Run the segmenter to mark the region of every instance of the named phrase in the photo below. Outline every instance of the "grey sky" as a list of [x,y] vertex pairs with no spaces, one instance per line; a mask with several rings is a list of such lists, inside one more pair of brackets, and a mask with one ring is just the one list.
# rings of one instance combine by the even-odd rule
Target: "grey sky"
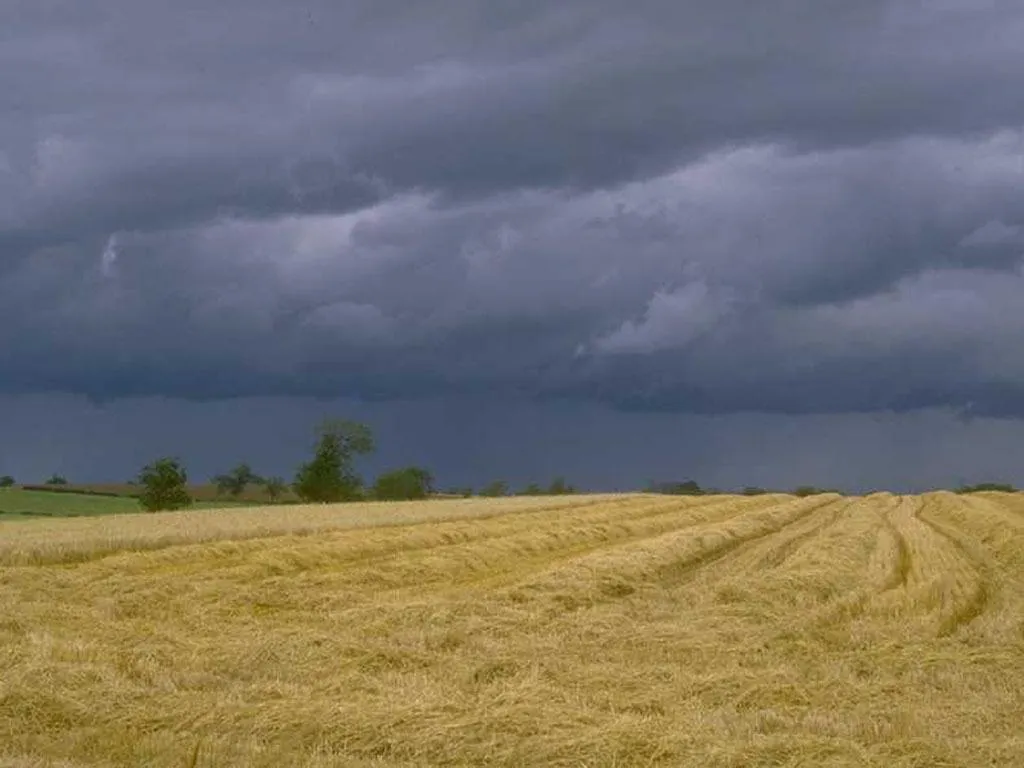
[[[608,420],[610,441],[655,418],[706,419],[703,434],[756,432],[765,417],[818,426],[887,418],[887,431],[846,430],[869,457],[919,410],[958,425],[958,413],[1017,428],[1024,406],[1024,111],[1018,83],[1024,68],[1024,8],[1018,3],[981,0],[739,3],[635,2],[491,3],[109,1],[100,6],[70,2],[8,2],[0,12],[0,390],[11,398],[57,392],[117,405],[125,398],[207,401],[231,410],[280,399],[310,415],[330,399],[364,400],[384,422],[410,402],[486,403],[497,414],[523,399],[533,419]],[[435,461],[454,467],[462,446],[501,440],[497,433],[477,432],[434,446]],[[950,460],[906,455],[906,482],[932,476]],[[640,483],[653,454],[630,453],[636,466],[621,470]],[[134,472],[127,458],[112,459],[90,475]],[[986,430],[974,430],[974,454],[995,450]],[[596,455],[577,471],[601,476]],[[510,455],[532,449],[528,429]],[[515,474],[512,465],[469,474]]]

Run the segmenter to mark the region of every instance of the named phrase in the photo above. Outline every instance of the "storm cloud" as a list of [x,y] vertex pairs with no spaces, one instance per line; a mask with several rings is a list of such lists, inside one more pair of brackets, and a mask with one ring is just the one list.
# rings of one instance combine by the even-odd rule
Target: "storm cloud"
[[870,0],[863,2],[526,2],[505,6],[462,2],[107,2],[102,7],[68,1],[7,3],[0,17],[0,356],[0,394],[61,392],[102,403],[127,398],[340,398],[384,402],[443,397],[523,398],[536,404],[588,403],[615,411],[702,415],[951,412],[966,417],[1024,417],[1024,107],[1018,84],[1024,68],[1024,8],[1013,2]]

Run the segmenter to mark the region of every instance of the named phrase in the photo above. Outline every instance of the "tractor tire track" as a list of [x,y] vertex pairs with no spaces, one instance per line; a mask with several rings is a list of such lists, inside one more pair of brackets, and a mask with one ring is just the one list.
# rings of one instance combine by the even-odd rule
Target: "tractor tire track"
[[815,521],[804,530],[799,530],[799,524],[795,523],[787,528],[789,535],[782,535],[783,531],[779,532],[779,536],[782,540],[768,549],[765,553],[758,558],[753,566],[754,570],[778,569],[805,544],[837,523],[843,513],[850,505],[850,500],[844,500],[844,503],[837,503],[833,509],[829,504],[816,510],[825,513],[825,520]]
[[724,497],[695,504],[678,498],[668,501],[646,499],[638,514],[631,514],[627,505],[618,510],[602,510],[601,517],[568,515],[539,520],[537,526],[524,528],[521,522],[511,522],[502,533],[464,537],[455,542],[429,545],[366,555],[334,566],[314,565],[308,569],[332,573],[331,583],[334,587],[373,603],[406,599],[420,600],[443,591],[456,595],[466,590],[498,585],[555,567],[564,562],[599,551],[607,551],[702,525],[720,525],[755,508],[772,504],[771,498],[746,499]]
[[[168,512],[162,520],[131,514],[128,525],[136,534],[130,535],[105,529],[103,517],[69,519],[43,529],[17,526],[17,534],[0,543],[0,568],[35,568],[53,565],[89,566],[145,551],[154,564],[166,558],[177,568],[190,556],[210,546],[233,553],[246,548],[278,549],[283,541],[294,538],[314,539],[363,531],[396,531],[399,535],[431,525],[460,524],[633,502],[639,499],[649,500],[651,496],[602,496],[573,498],[562,503],[546,501],[542,505],[489,503],[484,511],[465,514],[448,504],[449,514],[405,520],[382,517],[373,521],[348,521],[341,515],[324,520],[295,525],[279,525],[283,514],[280,509],[257,508],[243,525],[232,525],[222,529],[214,522],[208,529],[205,523],[195,524],[191,512]],[[238,511],[222,510],[229,517],[238,517]],[[121,568],[115,563],[108,571],[116,574]],[[215,522],[219,516],[214,510],[208,514]],[[411,502],[415,505],[433,502]],[[253,518],[263,522],[254,524]]]
[[[664,513],[669,507],[648,498],[628,497],[611,501],[599,500],[590,503],[562,504],[521,511],[509,511],[494,515],[451,520],[419,522],[402,525],[323,531],[294,559],[282,558],[281,537],[254,538],[232,542],[197,545],[182,545],[164,550],[149,558],[154,568],[172,560],[178,572],[188,572],[189,564],[182,561],[182,549],[191,546],[197,557],[193,569],[202,574],[238,572],[245,576],[264,565],[269,575],[284,576],[311,569],[340,571],[407,555],[414,555],[477,542],[497,541],[522,532],[524,518],[536,517],[545,522],[559,512],[558,521],[607,522],[622,519],[639,519]],[[210,546],[227,549],[211,562],[203,557]],[[264,556],[280,558],[273,563],[262,560]],[[102,575],[117,577],[116,569]],[[628,515],[634,508],[640,513]]]
[[956,594],[948,609],[942,612],[937,633],[939,637],[946,637],[953,634],[962,627],[967,626],[984,614],[994,596],[993,591],[994,580],[991,566],[980,546],[964,534],[951,526],[935,518],[935,513],[925,509],[918,511],[917,518],[950,545],[958,554],[975,578],[965,584],[961,584],[963,590]]
[[[728,498],[699,507],[703,513],[716,512],[712,519],[681,519],[681,515],[691,510],[687,503],[678,501],[662,504],[642,515],[605,522],[606,528],[565,526],[559,529],[548,526],[540,531],[517,531],[501,536],[446,547],[445,555],[460,554],[466,558],[437,564],[438,568],[428,572],[411,573],[417,564],[409,562],[406,552],[396,563],[409,571],[400,583],[393,583],[375,593],[374,599],[423,598],[441,591],[456,596],[468,590],[495,589],[564,566],[572,561],[598,553],[612,553],[617,550],[703,526],[723,524],[764,505],[764,500],[740,500]],[[386,565],[378,559],[365,564],[368,569]],[[538,541],[538,532],[548,534]],[[480,544],[490,545],[489,550],[481,548]]]
[[[626,542],[612,548],[598,548],[581,557],[577,556],[555,568],[545,568],[533,578],[519,579],[498,593],[515,604],[547,599],[555,605],[555,613],[563,613],[630,596],[642,586],[671,590],[686,584],[705,568],[722,562],[812,514],[823,506],[837,503],[839,499],[831,497],[827,499],[803,499],[773,504],[761,510],[746,508],[726,521],[712,522],[666,533],[640,541]],[[730,524],[753,526],[753,530],[739,533],[721,526]]]
[[882,522],[886,531],[891,537],[894,543],[895,555],[893,567],[879,591],[880,594],[906,587],[912,567],[912,559],[910,550],[905,537],[893,521],[892,515],[902,512],[904,506],[908,506],[910,510],[909,515],[915,516],[921,503],[917,497],[903,497],[891,509],[878,513],[879,518]]
[[848,623],[863,614],[872,601],[885,593],[905,586],[910,568],[910,552],[903,537],[889,517],[909,500],[886,494],[873,495],[851,500],[847,518],[851,525],[850,537],[843,540],[847,548],[856,547],[859,542],[874,540],[874,547],[864,547],[860,564],[855,560],[847,564],[851,574],[856,574],[856,586],[831,600],[825,605],[811,612],[807,624],[823,631],[834,631],[837,626]]
[[[997,515],[1000,519],[1001,523],[1019,533],[1024,531],[1024,507],[1021,503],[1022,499],[1014,496],[999,498],[990,498],[974,495],[968,495],[963,498],[963,502],[966,506],[984,509],[990,514]],[[1024,498],[1024,493],[1018,495]]]
[[692,581],[703,571],[707,571],[713,568],[729,565],[728,573],[734,573],[733,563],[757,548],[772,544],[771,539],[784,531],[805,521],[816,513],[835,506],[832,518],[823,524],[817,524],[813,531],[804,533],[813,534],[834,522],[848,502],[843,498],[830,497],[826,499],[817,499],[792,519],[785,520],[780,524],[770,524],[753,535],[742,537],[730,537],[730,540],[714,548],[696,559],[677,566],[670,566],[662,571],[661,584],[672,588],[679,587]]

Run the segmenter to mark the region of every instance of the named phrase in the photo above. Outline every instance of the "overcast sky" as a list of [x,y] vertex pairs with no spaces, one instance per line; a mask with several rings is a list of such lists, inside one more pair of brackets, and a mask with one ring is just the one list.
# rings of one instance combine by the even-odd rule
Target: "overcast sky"
[[312,426],[324,415],[363,419],[377,431],[381,450],[365,470],[412,462],[432,467],[443,485],[544,481],[557,474],[598,489],[692,477],[705,483],[915,488],[989,479],[1024,482],[1024,9],[1019,0],[562,1],[558,2],[191,0],[8,0],[0,12],[0,471],[35,481],[60,470],[74,480],[123,480],[154,456],[176,452],[199,479],[247,458],[262,472],[289,475],[310,447]]

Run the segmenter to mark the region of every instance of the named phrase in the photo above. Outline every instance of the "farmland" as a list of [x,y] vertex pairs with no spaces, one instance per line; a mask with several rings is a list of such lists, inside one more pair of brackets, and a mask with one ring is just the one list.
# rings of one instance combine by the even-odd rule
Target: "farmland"
[[1024,495],[931,493],[922,496],[670,497],[644,494],[277,507],[0,523],[0,766],[524,766],[1020,766],[1024,740]]
[[48,517],[70,517],[139,512],[139,505],[135,499],[128,497],[95,496],[83,494],[17,489],[0,489],[0,521],[21,518]]
[[[247,486],[237,497],[227,497],[213,484],[195,484],[188,487],[189,495],[201,504],[212,503],[224,504],[229,503],[267,504],[267,494],[263,488],[255,484]],[[45,487],[45,492],[60,492],[72,495],[83,494],[95,494],[107,496],[116,496],[128,498],[137,497],[141,490],[139,486],[126,483],[99,483],[97,484],[71,484],[63,486],[51,486]],[[291,489],[286,489],[280,497],[281,501],[293,502],[299,500]],[[33,486],[33,488],[44,488],[43,486]]]
[[[127,486],[110,486],[124,490],[120,493],[101,490],[98,494],[96,489],[105,489],[109,486],[84,486],[62,489],[52,489],[42,490],[15,488],[0,489],[0,521],[25,520],[36,518],[73,517],[133,513],[141,511],[136,496],[129,495],[128,491],[138,494],[138,489]],[[202,486],[190,488],[189,492],[195,500],[192,509],[218,509],[245,506],[245,502],[221,496],[217,497],[212,489]]]

